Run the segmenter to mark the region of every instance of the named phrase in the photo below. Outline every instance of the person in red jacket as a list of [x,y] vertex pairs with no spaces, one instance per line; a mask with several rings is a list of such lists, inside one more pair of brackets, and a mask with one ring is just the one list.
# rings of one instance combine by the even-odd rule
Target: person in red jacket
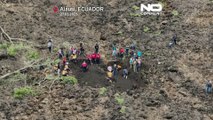
[[125,50],[124,48],[120,48],[119,53],[121,58],[123,58],[123,57]]
[[100,62],[101,55],[100,54],[96,54],[96,63],[99,64]]
[[93,53],[91,56],[92,59],[92,63],[95,63],[97,55],[96,57],[96,53]]
[[63,57],[63,63],[64,67],[66,63],[67,62],[66,57]]
[[85,72],[87,71],[88,64],[84,61],[81,65],[82,71]]
[[85,57],[87,57],[87,60],[89,64],[92,64],[92,54],[89,54]]

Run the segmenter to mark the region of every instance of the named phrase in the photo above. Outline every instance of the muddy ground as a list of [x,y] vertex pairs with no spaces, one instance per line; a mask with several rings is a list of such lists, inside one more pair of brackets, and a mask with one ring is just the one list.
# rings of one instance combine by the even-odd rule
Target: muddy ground
[[[44,81],[40,86],[37,84],[42,76],[41,72],[36,68],[32,68],[26,74],[26,79],[21,78],[14,75],[0,81],[0,119],[5,120],[111,120],[163,120],[167,119],[176,120],[209,120],[213,119],[212,94],[206,96],[204,89],[206,80],[213,80],[213,12],[213,4],[211,0],[186,0],[188,1],[176,0],[172,1],[162,0],[142,1],[144,4],[160,2],[164,5],[161,16],[135,16],[136,12],[132,7],[141,5],[141,1],[133,0],[89,0],[85,1],[81,0],[63,0],[59,1],[49,0],[0,0],[0,26],[4,29],[6,33],[12,37],[25,39],[32,42],[36,45],[46,45],[49,36],[52,36],[55,48],[70,45],[78,47],[79,42],[83,42],[87,52],[91,53],[96,42],[100,43],[100,52],[104,61],[110,60],[111,45],[114,41],[119,47],[129,45],[133,42],[137,43],[137,49],[144,51],[142,71],[136,75],[130,74],[129,79],[125,80],[120,77],[117,83],[110,83],[106,81],[103,65],[92,65],[87,73],[81,73],[78,65],[73,65],[73,73],[79,80],[79,84],[75,85],[64,84],[59,81]],[[53,13],[52,9],[54,5],[81,6],[102,6],[105,8],[104,12],[96,12],[88,13],[80,12],[78,16],[63,17]],[[26,61],[20,56],[13,58],[8,58],[0,59],[0,76],[20,68],[24,66]],[[13,98],[12,94],[15,88],[21,87],[27,85],[34,86],[32,87],[41,93],[35,96],[30,96],[20,100]],[[175,32],[178,38],[177,44],[172,48],[166,47],[170,41]],[[114,96],[118,92],[124,99],[124,103],[120,105],[117,103]],[[46,59],[48,56],[46,49],[39,49],[41,57]],[[106,87],[107,91],[105,95],[100,95],[99,91],[101,87]],[[127,107],[125,113],[120,112],[121,106]],[[178,15],[174,15],[173,10],[178,11]],[[132,87],[135,83],[139,86],[133,89]],[[147,27],[150,28],[147,32],[143,29]],[[1,44],[6,41],[2,38]]]

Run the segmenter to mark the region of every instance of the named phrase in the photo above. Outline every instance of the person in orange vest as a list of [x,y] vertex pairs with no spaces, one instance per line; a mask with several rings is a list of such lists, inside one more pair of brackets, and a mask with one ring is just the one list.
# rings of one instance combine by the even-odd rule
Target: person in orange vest
[[96,63],[99,64],[100,62],[101,55],[100,54],[96,54]]
[[81,65],[82,71],[85,72],[87,71],[88,64],[84,61]]

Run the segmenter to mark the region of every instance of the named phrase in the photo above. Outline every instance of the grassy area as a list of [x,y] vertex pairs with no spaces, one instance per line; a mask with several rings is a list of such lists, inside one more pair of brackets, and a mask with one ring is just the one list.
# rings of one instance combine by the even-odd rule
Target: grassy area
[[19,51],[24,49],[27,47],[25,46],[21,43],[19,44],[12,44],[8,46],[7,47],[7,51],[8,55],[12,56],[16,56]]
[[0,44],[0,49],[7,49],[8,45],[9,44],[4,43],[2,44]]
[[121,105],[124,103],[124,98],[122,98],[119,94],[115,94],[115,99],[118,104]]
[[30,49],[28,52],[26,57],[28,58],[26,59],[33,60],[37,60],[39,58],[39,54],[36,50]]
[[35,91],[30,87],[22,87],[20,88],[16,88],[14,91],[14,92],[13,96],[18,99],[21,99],[27,96],[31,95],[35,95]]
[[64,76],[63,78],[62,76],[62,81],[67,84],[77,84],[78,82],[78,80],[73,76]]
[[106,94],[107,89],[105,87],[102,87],[101,89],[100,87],[99,94],[102,95]]

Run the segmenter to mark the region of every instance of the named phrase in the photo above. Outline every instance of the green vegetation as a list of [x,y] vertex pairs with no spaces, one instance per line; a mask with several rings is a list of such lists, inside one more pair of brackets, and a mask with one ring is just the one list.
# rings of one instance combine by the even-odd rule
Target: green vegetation
[[179,14],[177,10],[173,10],[172,12],[173,16],[178,16]]
[[6,49],[8,46],[8,44],[4,43],[2,44],[0,44],[0,49]]
[[29,50],[27,54],[27,58],[30,60],[35,60],[39,58],[39,53],[37,51],[33,50]]
[[64,76],[63,78],[62,76],[62,81],[69,84],[77,84],[78,82],[78,80],[73,76]]
[[124,98],[123,98],[118,94],[116,92],[115,97],[115,99],[118,104],[121,105],[124,103]]
[[123,32],[121,31],[119,31],[115,34],[118,35],[123,35]]
[[99,94],[102,95],[106,94],[107,89],[105,87],[102,87],[101,89],[100,87]]
[[145,26],[144,26],[143,30],[144,32],[148,32],[150,29],[149,27]]
[[122,106],[120,110],[121,113],[125,113],[126,111],[126,106]]
[[135,11],[140,9],[141,8],[135,5],[131,7],[133,8],[132,9],[136,10]]
[[11,44],[8,48],[7,46],[7,51],[8,55],[13,56],[17,55],[17,52],[25,48],[26,47],[22,44]]
[[160,2],[158,3],[162,5],[162,7],[163,7],[167,6],[167,3],[165,2]]
[[18,88],[14,90],[14,92],[13,96],[18,99],[22,99],[24,97],[31,95],[35,95],[35,91],[31,89],[33,88],[30,87],[20,87],[22,88]]
[[47,75],[45,78],[46,80],[50,80],[59,79],[59,76],[58,78],[51,74]]

